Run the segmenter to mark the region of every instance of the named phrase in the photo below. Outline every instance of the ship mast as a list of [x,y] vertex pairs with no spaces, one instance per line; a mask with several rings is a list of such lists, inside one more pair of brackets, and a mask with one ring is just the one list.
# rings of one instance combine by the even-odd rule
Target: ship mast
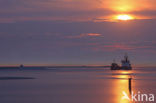
[[126,52],[124,57],[126,62],[128,62],[128,56]]

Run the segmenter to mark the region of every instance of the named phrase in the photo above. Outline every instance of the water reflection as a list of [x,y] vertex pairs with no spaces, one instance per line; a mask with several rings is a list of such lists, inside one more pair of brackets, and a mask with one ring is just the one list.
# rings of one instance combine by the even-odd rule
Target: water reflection
[[130,100],[126,99],[123,99],[124,93],[128,96],[130,97],[131,94],[133,90],[132,85],[135,83],[132,83],[132,71],[117,71],[117,74],[115,71],[115,78],[117,78],[113,84],[114,84],[114,88],[113,91],[115,95],[115,98],[114,96],[116,103],[131,103]]

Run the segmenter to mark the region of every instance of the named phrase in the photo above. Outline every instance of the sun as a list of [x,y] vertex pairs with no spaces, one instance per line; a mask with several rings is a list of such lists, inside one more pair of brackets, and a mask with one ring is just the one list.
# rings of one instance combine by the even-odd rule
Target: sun
[[135,18],[131,16],[126,14],[122,14],[124,15],[120,15],[116,16],[116,19],[119,20],[127,21],[128,20],[133,20]]

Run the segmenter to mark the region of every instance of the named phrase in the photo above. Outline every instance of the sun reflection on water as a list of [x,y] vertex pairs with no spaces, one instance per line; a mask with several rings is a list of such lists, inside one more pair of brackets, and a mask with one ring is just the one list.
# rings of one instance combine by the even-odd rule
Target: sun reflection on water
[[131,73],[133,72],[129,71],[119,71],[119,74],[114,77],[117,78],[114,83],[114,87],[113,91],[114,91],[116,95],[114,96],[116,96],[115,99],[116,103],[131,103],[131,101],[127,99],[123,99],[123,95],[124,97],[123,92],[124,92],[130,97],[132,89],[132,80]]

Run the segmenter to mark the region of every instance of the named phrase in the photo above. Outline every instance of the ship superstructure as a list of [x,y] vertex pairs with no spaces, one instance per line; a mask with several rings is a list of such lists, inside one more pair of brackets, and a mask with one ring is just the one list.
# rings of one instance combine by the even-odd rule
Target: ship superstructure
[[121,68],[123,69],[127,69],[125,70],[129,69],[128,70],[132,69],[130,61],[128,59],[128,55],[126,54],[125,53],[124,60],[121,61],[122,65]]

